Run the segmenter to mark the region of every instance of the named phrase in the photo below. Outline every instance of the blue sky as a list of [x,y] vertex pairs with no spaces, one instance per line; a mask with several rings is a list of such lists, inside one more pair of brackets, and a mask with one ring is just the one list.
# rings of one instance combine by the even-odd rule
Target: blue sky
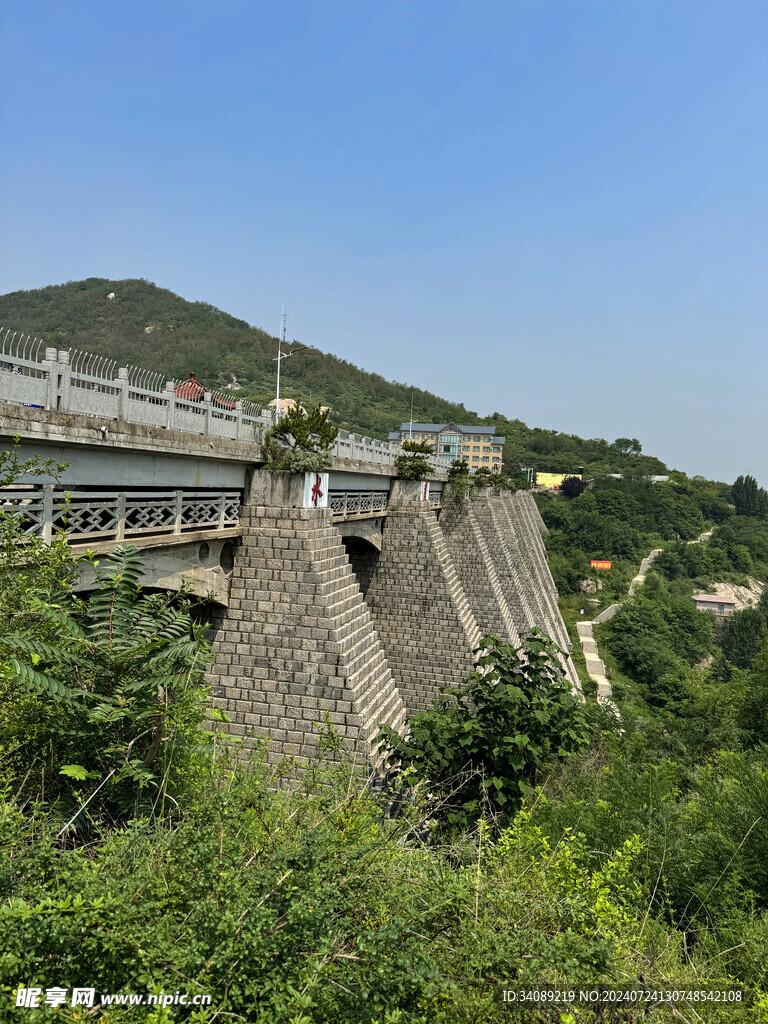
[[486,414],[496,410],[533,424],[594,437],[638,436],[647,452],[689,472],[728,480],[749,471],[768,486],[767,410],[768,332],[768,3],[724,0],[439,0],[279,0],[134,0],[124,4],[6,1],[0,13],[0,188],[3,235],[0,293],[85,277],[142,277],[277,332],[283,300],[290,314],[289,335],[392,378],[423,386]]

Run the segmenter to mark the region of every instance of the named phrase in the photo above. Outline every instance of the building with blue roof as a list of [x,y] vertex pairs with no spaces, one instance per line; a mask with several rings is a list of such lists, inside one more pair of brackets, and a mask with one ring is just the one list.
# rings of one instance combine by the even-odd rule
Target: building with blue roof
[[432,445],[441,460],[448,463],[458,459],[467,463],[472,472],[484,467],[500,474],[502,467],[502,447],[505,441],[504,437],[496,436],[495,427],[466,425],[451,423],[413,423],[407,422],[402,424],[400,429],[389,434],[389,441],[400,445],[406,440],[423,441]]

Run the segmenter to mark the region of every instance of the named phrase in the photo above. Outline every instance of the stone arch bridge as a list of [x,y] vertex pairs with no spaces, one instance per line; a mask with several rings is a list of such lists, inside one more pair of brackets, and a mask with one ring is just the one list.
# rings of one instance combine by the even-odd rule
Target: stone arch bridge
[[[250,423],[248,438],[210,433],[206,419],[197,432],[125,419],[126,391],[117,396],[123,406],[96,412],[62,410],[61,401],[21,402],[12,375],[0,361],[0,447],[7,448],[17,436],[21,459],[34,455],[68,465],[58,478],[29,477],[0,492],[0,505],[23,516],[25,528],[44,537],[66,528],[70,544],[103,553],[127,541],[143,550],[146,586],[174,590],[183,586],[210,600],[214,609],[213,654],[210,676],[215,701],[231,719],[226,729],[237,736],[270,736],[270,757],[311,755],[316,745],[316,725],[325,712],[361,758],[376,758],[375,741],[381,722],[401,731],[408,715],[427,707],[441,686],[458,684],[473,668],[473,649],[484,632],[516,642],[523,631],[538,626],[564,649],[563,666],[575,689],[579,686],[541,537],[546,530],[529,493],[488,492],[463,501],[450,499],[444,467],[434,461],[426,486],[395,478],[395,451],[384,443],[345,434],[338,440],[328,481],[328,507],[306,507],[303,476],[264,472],[259,441],[264,424]],[[48,394],[52,394],[51,377],[42,377]],[[94,581],[85,574],[80,585],[86,589]]]

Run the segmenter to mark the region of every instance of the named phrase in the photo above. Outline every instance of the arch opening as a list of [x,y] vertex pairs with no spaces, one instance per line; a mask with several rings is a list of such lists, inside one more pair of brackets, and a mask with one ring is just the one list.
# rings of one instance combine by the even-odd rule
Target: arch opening
[[359,537],[348,536],[342,538],[345,549],[362,594],[365,599],[381,553],[373,544]]

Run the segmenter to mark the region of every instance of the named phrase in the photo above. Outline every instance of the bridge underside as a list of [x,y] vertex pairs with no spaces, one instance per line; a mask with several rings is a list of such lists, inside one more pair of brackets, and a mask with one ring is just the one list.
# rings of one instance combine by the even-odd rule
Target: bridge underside
[[342,539],[345,551],[356,580],[362,595],[366,597],[379,560],[381,549],[381,539],[378,545],[369,540],[354,536],[343,535]]

